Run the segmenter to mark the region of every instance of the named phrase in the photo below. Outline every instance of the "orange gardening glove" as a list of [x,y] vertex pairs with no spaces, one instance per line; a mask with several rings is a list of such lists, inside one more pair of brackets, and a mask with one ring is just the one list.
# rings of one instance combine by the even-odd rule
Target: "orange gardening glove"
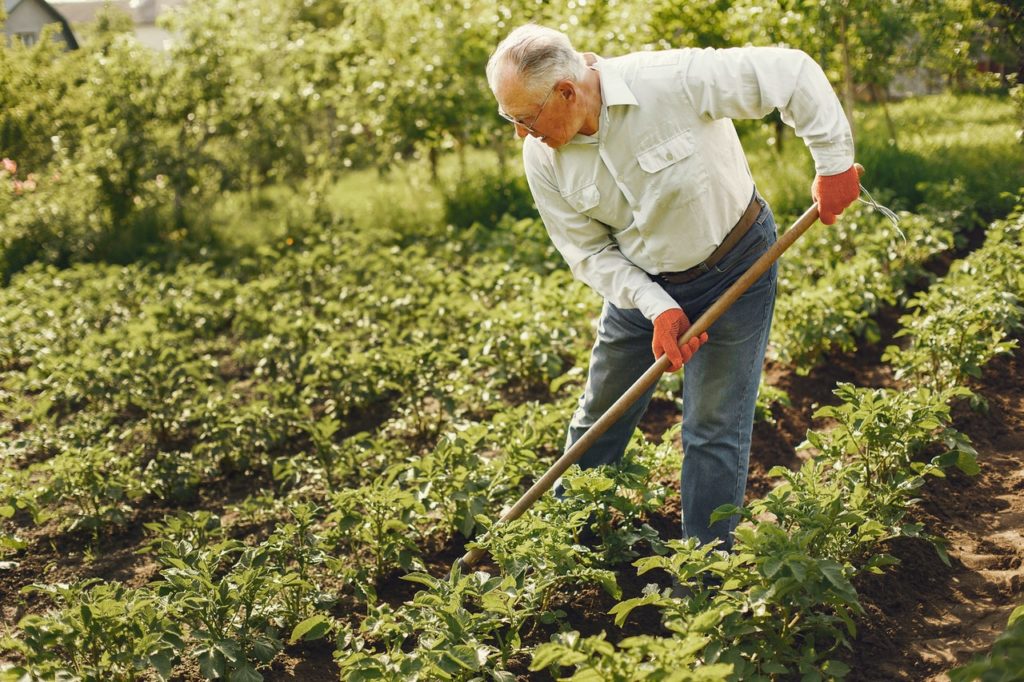
[[672,308],[660,314],[654,321],[654,330],[652,342],[652,350],[656,360],[666,353],[671,363],[668,371],[673,372],[678,371],[692,356],[700,346],[709,339],[706,331],[698,337],[691,338],[685,346],[679,347],[679,339],[687,330],[690,326],[690,322],[681,308]]
[[837,175],[817,176],[813,182],[811,190],[812,197],[818,204],[819,218],[824,225],[832,225],[839,214],[859,197],[859,178],[864,169],[860,164],[855,164],[847,170]]

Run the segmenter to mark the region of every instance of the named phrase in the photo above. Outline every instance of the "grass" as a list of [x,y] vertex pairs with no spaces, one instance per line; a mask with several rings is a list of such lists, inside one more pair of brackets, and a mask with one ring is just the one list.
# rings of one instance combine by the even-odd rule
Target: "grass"
[[[1015,141],[1022,124],[1011,100],[1005,96],[942,94],[906,100],[888,105],[896,130],[896,140],[892,141],[881,105],[861,105],[855,113],[857,130],[857,160],[867,168],[862,183],[878,199],[898,209],[914,210],[959,183],[981,217],[987,220],[1007,214],[1013,204],[1012,194],[1024,184],[1024,146]],[[316,219],[357,227],[361,225],[386,226],[411,237],[444,229],[446,192],[457,191],[461,182],[499,171],[497,157],[491,150],[469,149],[461,161],[456,153],[443,156],[439,168],[440,182],[433,183],[426,160],[415,160],[394,165],[386,174],[370,169],[344,172],[318,197],[279,187],[265,188],[256,198],[227,195],[210,212],[210,224],[227,248],[250,248],[263,243],[272,244],[301,233]],[[745,121],[738,126],[757,186],[772,204],[781,224],[804,212],[810,201],[810,185],[814,175],[812,159],[804,144],[788,129],[781,154],[772,143],[773,125]],[[513,174],[522,174],[517,154],[512,154],[509,165]]]

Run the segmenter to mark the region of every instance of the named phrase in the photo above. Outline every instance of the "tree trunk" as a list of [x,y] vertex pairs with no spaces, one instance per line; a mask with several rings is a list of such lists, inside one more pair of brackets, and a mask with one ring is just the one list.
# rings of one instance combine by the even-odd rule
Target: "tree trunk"
[[505,141],[499,137],[495,137],[493,145],[497,156],[498,162],[499,173],[502,178],[506,177],[507,171],[507,153]]
[[430,172],[431,180],[434,185],[437,185],[439,181],[439,152],[436,144],[431,144],[428,153],[428,157],[430,168]]
[[876,84],[872,84],[873,97],[876,101],[881,103],[889,134],[890,143],[894,148],[898,149],[898,143],[897,132],[888,107],[888,98],[886,89],[881,87]]
[[458,139],[457,144],[457,150],[459,161],[460,177],[462,181],[466,181],[468,178],[468,173],[466,153],[466,145],[462,139]]
[[855,95],[848,34],[847,18],[845,12],[841,12],[839,19],[839,32],[844,74],[843,107],[855,141],[856,138],[855,124],[853,114]]

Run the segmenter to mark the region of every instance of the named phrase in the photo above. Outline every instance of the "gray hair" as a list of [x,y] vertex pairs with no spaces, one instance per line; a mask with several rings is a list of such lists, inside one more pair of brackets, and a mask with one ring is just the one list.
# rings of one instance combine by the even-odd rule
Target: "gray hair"
[[526,91],[539,92],[548,89],[560,80],[566,78],[576,81],[583,81],[587,69],[583,56],[574,50],[567,36],[559,31],[531,23],[516,28],[499,44],[487,63],[486,73],[491,92],[496,92],[501,78],[507,73],[519,77]]

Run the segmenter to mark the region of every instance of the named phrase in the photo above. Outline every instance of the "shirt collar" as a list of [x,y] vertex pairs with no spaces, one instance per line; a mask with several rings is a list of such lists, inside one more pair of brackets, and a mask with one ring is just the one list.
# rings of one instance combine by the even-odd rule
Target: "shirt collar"
[[610,62],[598,56],[593,67],[601,74],[602,104],[606,107],[621,105],[639,105],[638,101],[622,77]]
[[638,101],[624,80],[614,67],[606,60],[597,56],[592,67],[600,73],[600,83],[602,98],[602,105],[599,129],[595,135],[589,136],[578,134],[571,140],[569,144],[597,144],[608,124],[608,107],[622,105],[629,105],[640,106]]

